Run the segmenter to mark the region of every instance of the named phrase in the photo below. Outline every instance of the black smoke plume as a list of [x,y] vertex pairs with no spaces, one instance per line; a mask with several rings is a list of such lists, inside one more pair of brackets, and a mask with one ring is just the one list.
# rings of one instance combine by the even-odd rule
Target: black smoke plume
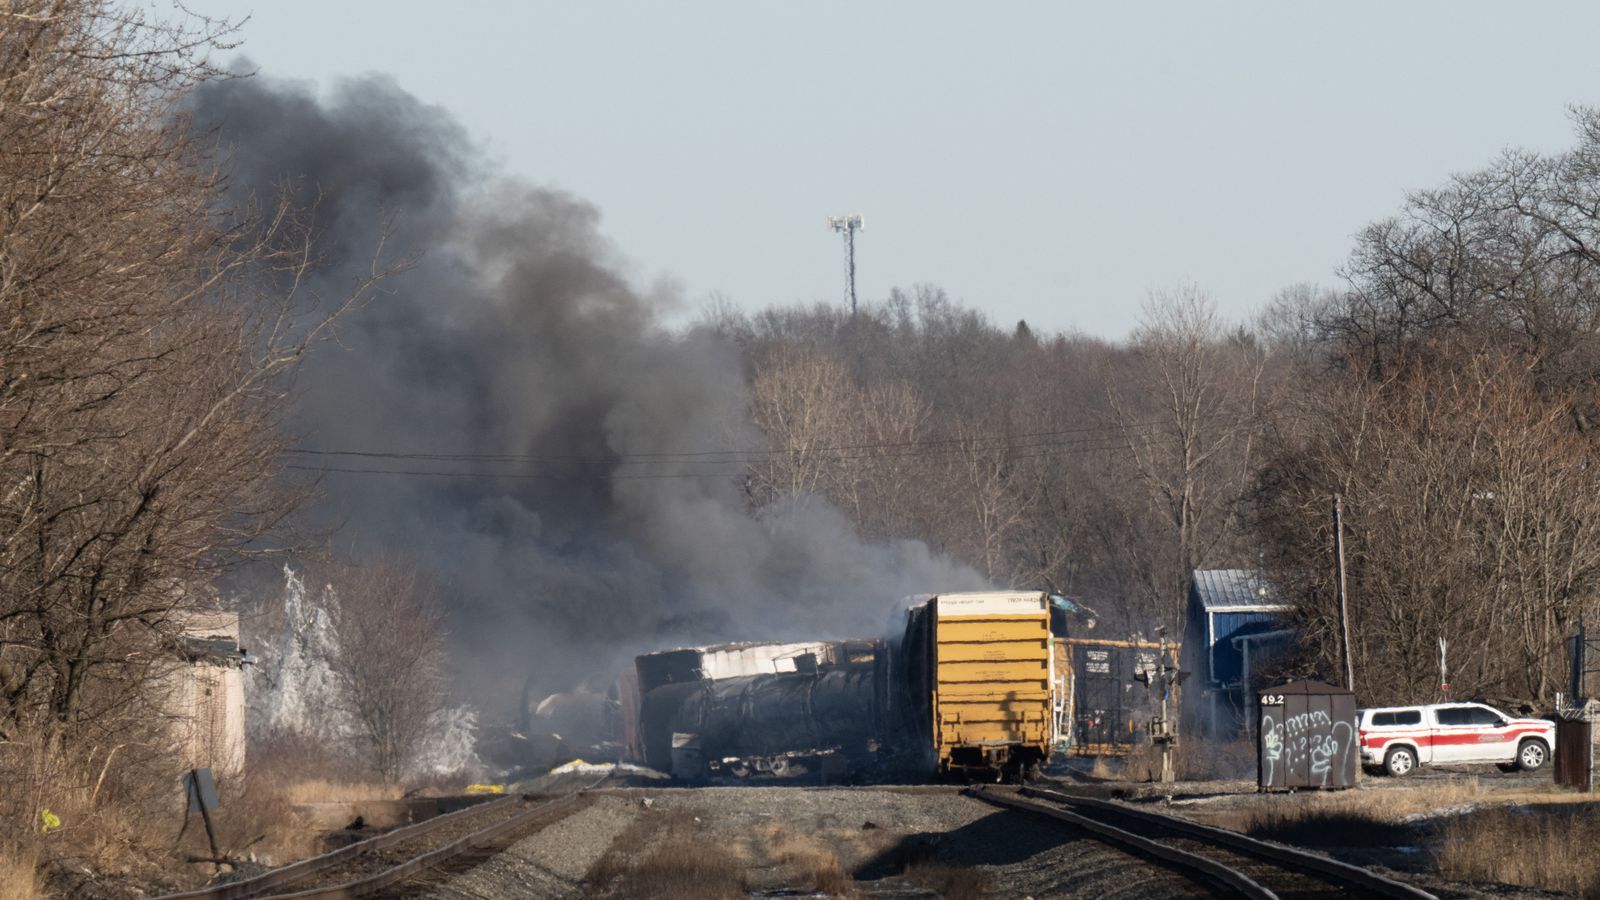
[[319,347],[299,374],[292,418],[305,449],[408,454],[466,454],[475,459],[428,460],[349,456],[293,456],[293,462],[330,468],[489,473],[504,477],[328,472],[318,516],[343,523],[335,539],[343,554],[395,553],[418,562],[444,585],[451,600],[458,662],[485,710],[503,709],[527,674],[551,691],[614,672],[634,653],[663,646],[726,640],[843,637],[881,633],[893,602],[912,593],[982,586],[975,572],[932,556],[920,542],[864,545],[844,517],[817,500],[752,512],[731,465],[697,458],[664,463],[642,454],[760,445],[746,415],[746,389],[734,351],[706,332],[665,330],[658,315],[673,298],[640,292],[620,273],[621,261],[600,233],[598,210],[571,195],[505,178],[492,170],[454,119],[379,76],[344,81],[322,96],[306,85],[257,77],[210,83],[191,110],[198,127],[216,129],[237,197],[269,201],[288,179],[312,216],[320,265],[313,288],[337,297],[370,265],[374,244],[390,221],[389,248],[416,263],[384,284],[384,294],[342,321],[337,342]]

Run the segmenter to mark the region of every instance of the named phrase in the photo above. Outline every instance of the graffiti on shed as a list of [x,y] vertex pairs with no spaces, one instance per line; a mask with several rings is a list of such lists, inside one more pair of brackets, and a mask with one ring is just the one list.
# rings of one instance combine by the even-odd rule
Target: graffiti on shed
[[1297,681],[1259,691],[1259,719],[1257,732],[1259,789],[1264,791],[1309,788],[1347,788],[1356,785],[1359,755],[1354,694],[1346,689],[1314,681]]

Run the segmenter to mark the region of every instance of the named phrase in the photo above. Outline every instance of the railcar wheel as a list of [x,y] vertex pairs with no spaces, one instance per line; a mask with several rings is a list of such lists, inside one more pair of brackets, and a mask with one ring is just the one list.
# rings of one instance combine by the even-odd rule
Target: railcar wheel
[[1548,760],[1549,753],[1543,742],[1536,739],[1526,739],[1519,746],[1517,760],[1518,766],[1525,771],[1534,771],[1544,766]]
[[1391,776],[1402,777],[1411,773],[1416,768],[1416,757],[1414,751],[1407,747],[1401,746],[1392,748],[1385,754],[1384,765],[1384,771]]

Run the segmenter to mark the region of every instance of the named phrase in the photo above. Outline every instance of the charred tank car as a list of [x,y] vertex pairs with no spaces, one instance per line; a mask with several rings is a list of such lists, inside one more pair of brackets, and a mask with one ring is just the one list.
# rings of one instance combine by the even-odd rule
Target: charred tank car
[[637,661],[642,696],[639,722],[645,761],[651,767],[688,781],[719,777],[791,777],[807,774],[836,777],[872,766],[879,755],[885,708],[883,667],[887,661],[880,641],[854,641],[801,645],[730,645],[645,655]]

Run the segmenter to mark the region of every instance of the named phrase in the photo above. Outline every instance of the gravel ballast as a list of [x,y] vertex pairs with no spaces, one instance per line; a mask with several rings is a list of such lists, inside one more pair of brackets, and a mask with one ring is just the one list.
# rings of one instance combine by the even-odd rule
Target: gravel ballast
[[[713,856],[739,873],[746,897],[803,894],[843,883],[861,897],[993,896],[998,897],[1185,897],[1214,895],[1184,876],[1104,844],[1066,825],[1016,811],[1004,810],[949,790],[759,788],[644,789],[599,794],[594,804],[523,839],[495,857],[434,887],[435,898],[629,896],[645,891],[644,869],[660,863],[661,854]],[[584,882],[610,850],[600,883]]]

